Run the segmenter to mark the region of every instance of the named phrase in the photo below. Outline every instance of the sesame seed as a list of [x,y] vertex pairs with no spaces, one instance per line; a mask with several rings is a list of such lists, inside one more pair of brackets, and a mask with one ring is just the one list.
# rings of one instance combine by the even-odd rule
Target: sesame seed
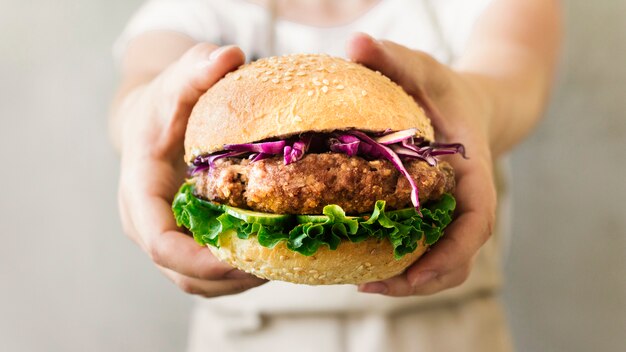
[[283,87],[287,90],[291,90],[292,88],[292,86],[290,85],[286,85]]
[[320,86],[322,84],[321,82],[316,79],[318,78],[314,78],[313,80],[313,84],[316,86]]
[[293,77],[288,76],[284,77],[285,82],[286,81],[289,81],[293,79],[291,78]]
[[367,94],[368,93],[364,90],[361,91],[362,96],[366,96]]
[[324,86],[320,89],[325,93],[329,92],[328,91],[328,86]]
[[270,79],[268,77],[264,77],[260,80],[263,82],[266,82]]
[[307,74],[305,73],[300,71],[295,74],[298,76],[304,76]]
[[344,89],[344,86],[342,85],[338,85],[337,84],[336,89],[340,90]]
[[322,80],[323,84],[328,85],[329,85],[329,81],[326,79],[324,79]]
[[233,78],[234,80],[238,80],[242,77],[238,74],[236,75],[234,75]]
[[269,70],[264,73],[267,75],[272,75],[273,73],[273,71]]
[[301,122],[302,120],[302,119],[299,115],[295,115],[293,119],[295,120],[293,121]]
[[300,267],[295,267],[294,266],[293,271],[298,272],[302,271],[304,269]]
[[314,93],[315,92],[311,90],[307,92],[307,94],[309,97],[313,95]]
[[275,78],[271,80],[273,81],[271,82],[275,83],[279,83],[281,81],[279,79]]

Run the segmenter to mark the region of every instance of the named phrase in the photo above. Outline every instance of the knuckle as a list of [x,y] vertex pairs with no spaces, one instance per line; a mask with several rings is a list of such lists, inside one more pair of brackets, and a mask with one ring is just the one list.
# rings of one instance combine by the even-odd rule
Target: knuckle
[[471,265],[467,265],[462,268],[459,279],[460,281],[460,283],[458,284],[465,282],[469,277],[471,273]]
[[135,236],[132,228],[128,221],[128,220],[123,217],[122,218],[121,225],[122,227],[122,231],[126,236],[127,237],[135,241]]
[[120,222],[122,227],[122,232],[129,238],[135,242],[139,243],[136,232],[132,223],[131,216],[128,211],[128,208],[126,204],[126,200],[122,192],[120,186],[120,190],[118,192],[118,210],[120,218]]
[[422,65],[424,65],[428,67],[437,65],[439,63],[438,62],[434,57],[427,53],[423,51],[417,50],[414,51],[416,58],[420,61]]
[[188,294],[192,294],[192,295],[201,293],[200,292],[200,291],[195,285],[191,279],[185,277],[181,277],[175,281],[176,285],[180,288],[179,289]]
[[452,280],[452,286],[450,287],[455,287],[459,286],[465,282],[466,282],[469,277],[471,273],[471,268],[472,268],[471,264],[467,264],[460,268],[455,276],[454,280]]
[[496,223],[496,214],[495,209],[491,211],[490,211],[487,217],[486,216],[485,224],[484,239],[485,241],[489,239],[493,233],[495,229]]
[[122,228],[122,232],[129,238],[133,239],[134,241],[134,232],[127,214],[126,215],[124,211],[121,207],[120,210],[120,219]]
[[164,246],[160,244],[162,243],[159,241],[150,241],[152,242],[148,244],[147,252],[151,260],[158,265],[162,266],[166,266],[165,263],[165,251]]

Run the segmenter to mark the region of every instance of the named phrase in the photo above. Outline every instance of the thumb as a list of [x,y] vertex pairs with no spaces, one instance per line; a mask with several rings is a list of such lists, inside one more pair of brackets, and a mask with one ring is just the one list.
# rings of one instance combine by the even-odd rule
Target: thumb
[[163,126],[161,137],[161,150],[166,154],[171,154],[181,148],[188,119],[194,106],[202,94],[203,94],[227,73],[234,70],[245,62],[245,55],[238,47],[232,46],[219,47],[206,43],[200,43],[188,50],[183,56],[164,71],[153,83],[153,89],[156,94],[152,96],[155,101],[156,107]]
[[427,90],[429,94],[433,95],[440,92],[445,85],[447,68],[429,55],[423,52],[413,50],[393,42],[384,40],[379,41],[364,33],[356,33],[348,40],[346,49],[348,57],[374,70],[378,70],[403,87],[408,93],[413,94],[418,90]]
[[235,69],[244,63],[245,56],[241,50],[237,47],[232,45],[220,47],[206,43],[200,43],[190,49],[174,64],[164,71],[158,84],[162,85],[162,92],[165,96],[170,98],[175,97],[174,103],[184,104],[193,106],[201,95],[227,73]]
[[346,50],[349,58],[385,75],[401,86],[407,93],[411,95],[424,110],[426,114],[431,120],[436,130],[445,134],[445,121],[436,107],[436,101],[445,93],[450,81],[449,69],[427,54],[419,51],[415,51],[390,41],[379,41],[364,33],[355,33],[347,42]]

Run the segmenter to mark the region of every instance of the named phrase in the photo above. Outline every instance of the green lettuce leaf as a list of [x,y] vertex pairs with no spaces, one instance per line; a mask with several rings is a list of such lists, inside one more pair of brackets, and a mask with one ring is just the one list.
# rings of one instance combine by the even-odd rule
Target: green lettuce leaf
[[327,205],[323,210],[322,220],[299,223],[295,215],[288,221],[273,225],[242,221],[226,213],[221,205],[197,198],[194,194],[192,184],[185,182],[174,198],[172,209],[178,226],[187,228],[199,244],[219,247],[219,235],[228,230],[235,230],[239,238],[247,239],[254,235],[262,246],[271,248],[283,241],[290,250],[309,256],[315,254],[322,245],[332,250],[336,249],[342,240],[348,240],[352,242],[359,242],[371,237],[389,240],[394,249],[394,255],[397,260],[415,250],[424,235],[427,244],[431,245],[441,238],[445,228],[452,220],[452,215],[456,205],[454,197],[446,193],[437,201],[427,203],[421,207],[422,216],[413,208],[385,212],[385,201],[380,200],[376,202],[371,214],[359,217],[346,216],[344,210],[337,205]]

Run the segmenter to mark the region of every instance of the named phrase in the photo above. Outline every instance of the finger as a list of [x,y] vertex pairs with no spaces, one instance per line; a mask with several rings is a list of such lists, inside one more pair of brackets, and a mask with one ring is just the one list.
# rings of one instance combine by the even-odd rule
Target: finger
[[357,33],[348,40],[347,47],[347,54],[353,60],[382,73],[404,88],[407,93],[411,94],[432,121],[433,125],[438,132],[446,136],[450,129],[441,113],[437,108],[434,100],[445,92],[450,83],[449,70],[426,53],[415,51],[390,41],[379,41],[364,33]]
[[458,206],[456,213],[457,217],[445,231],[445,235],[434,245],[432,249],[407,270],[407,278],[414,285],[419,285],[430,275],[441,277],[462,267],[471,261],[473,257],[490,236],[492,232],[495,219],[496,195],[488,162],[477,158],[455,164],[458,178],[455,194]]
[[245,59],[245,55],[238,47],[230,45],[230,46],[219,47],[206,43],[200,43],[189,50],[172,66],[165,71],[162,77],[163,88],[168,96],[172,95],[178,98],[177,103],[181,105],[191,105],[195,104],[199,97],[211,87],[227,73],[235,69],[244,63]]
[[369,293],[380,294],[389,296],[396,297],[408,296],[413,294],[413,288],[407,279],[406,274],[402,274],[386,280],[362,284],[358,286],[358,291],[365,293]]
[[[155,197],[148,197],[140,216],[138,230],[144,234],[145,249],[155,263],[190,277],[211,280],[220,279],[235,269],[229,265],[220,261],[205,247],[200,245],[191,237],[178,231],[169,206],[163,199]],[[151,218],[154,225],[147,223]],[[161,220],[155,222],[156,218]]]
[[488,163],[476,158],[469,161],[464,161],[457,168],[459,179],[456,192],[458,208],[458,216],[446,230],[446,234],[434,245],[433,249],[408,268],[404,274],[387,280],[360,286],[361,292],[379,293],[394,296],[402,296],[414,294],[428,294],[459,285],[467,278],[474,256],[491,234],[493,225],[496,203],[495,191],[491,179]]
[[[135,164],[133,169],[128,169],[121,184],[125,185],[121,191],[125,210],[130,213],[128,220],[133,226],[135,232],[132,236],[157,264],[191,277],[205,279],[219,279],[234,269],[230,266],[221,262],[211,254],[208,248],[201,246],[189,236],[179,232],[171,210],[170,199],[174,192],[167,176],[172,174],[171,167],[166,161],[144,160]],[[155,173],[163,176],[156,178],[150,173]]]
[[446,289],[458,286],[466,280],[472,265],[468,264],[442,276],[432,276],[422,283],[418,285],[412,284],[408,279],[406,273],[386,280],[359,285],[359,291],[366,293],[376,293],[394,297],[400,297],[416,295],[430,295]]
[[447,69],[426,53],[415,51],[390,41],[379,41],[364,33],[356,33],[347,41],[347,54],[352,60],[360,63],[374,70],[379,71],[400,85],[408,92],[412,94],[425,88],[433,95],[443,91],[448,82]]
[[467,280],[471,271],[473,260],[472,262],[464,264],[453,271],[452,271],[440,276],[434,276],[418,285],[410,284],[413,289],[412,295],[429,295],[451,288],[458,286]]
[[200,295],[208,298],[231,294],[236,294],[261,285],[267,282],[267,281],[251,275],[238,271],[239,273],[246,274],[236,278],[211,281],[188,277],[167,268],[158,267],[160,271],[183,291],[189,294]]
[[235,69],[244,63],[245,57],[242,51],[237,47],[233,46],[217,47],[206,42],[195,46],[185,53],[181,58],[158,77],[152,88],[158,101],[158,114],[164,123],[162,135],[158,150],[164,155],[177,158],[182,147],[182,141],[186,128],[188,119],[194,106],[202,94],[203,94],[227,73]]

